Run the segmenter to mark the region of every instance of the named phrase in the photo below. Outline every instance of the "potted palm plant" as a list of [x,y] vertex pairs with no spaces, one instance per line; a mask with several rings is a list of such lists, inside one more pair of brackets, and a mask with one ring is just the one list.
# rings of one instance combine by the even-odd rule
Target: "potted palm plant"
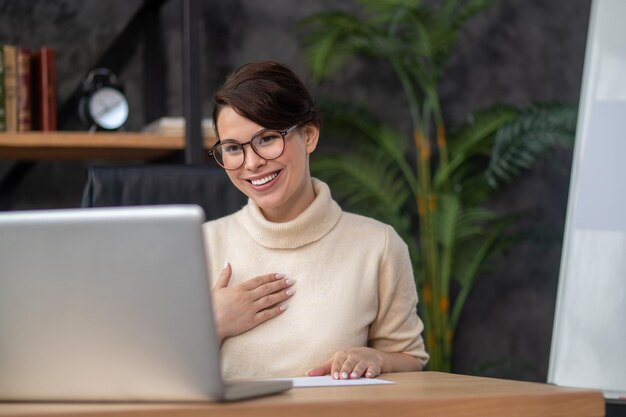
[[318,81],[329,77],[351,60],[364,58],[383,60],[393,69],[408,103],[407,117],[411,123],[411,133],[407,134],[376,118],[366,108],[344,103],[323,105],[324,121],[328,128],[340,132],[337,137],[350,138],[350,151],[324,154],[311,161],[314,174],[328,182],[336,196],[351,210],[380,219],[394,226],[409,246],[421,301],[420,313],[425,322],[427,349],[431,355],[430,370],[451,371],[451,357],[454,334],[463,306],[475,281],[490,259],[508,243],[506,229],[513,220],[485,208],[485,203],[494,192],[528,168],[556,144],[571,145],[574,139],[577,111],[576,105],[557,103],[516,107],[497,106],[470,116],[466,124],[450,129],[446,126],[438,92],[438,83],[460,29],[468,19],[487,7],[488,0],[445,0],[427,3],[415,0],[360,0],[361,9],[353,13],[342,11],[324,11],[300,21],[303,30],[307,65]]

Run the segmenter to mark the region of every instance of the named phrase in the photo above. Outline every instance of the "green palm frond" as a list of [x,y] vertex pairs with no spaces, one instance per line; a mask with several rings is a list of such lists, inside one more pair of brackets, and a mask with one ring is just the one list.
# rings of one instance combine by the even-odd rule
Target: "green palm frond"
[[543,156],[556,145],[571,146],[574,140],[577,117],[577,105],[559,103],[532,107],[520,113],[497,131],[491,157],[490,164],[485,174],[488,182],[492,187],[497,188],[502,184],[511,181],[522,172],[532,167]]
[[456,28],[459,28],[465,21],[474,16],[488,7],[491,1],[489,0],[445,0],[442,8],[441,19],[449,20],[453,22]]
[[479,12],[485,9],[489,4],[491,0],[450,0],[430,6],[420,2],[412,2],[421,4],[422,13],[412,13],[413,21],[408,23],[420,28],[419,36],[428,38],[429,43],[429,53],[423,55],[429,58],[431,66],[432,76],[437,78],[445,66],[456,41],[459,30],[464,23]]
[[393,128],[386,123],[382,121],[369,109],[361,105],[336,101],[322,101],[320,107],[323,117],[325,130],[337,135],[338,139],[345,138],[350,142],[362,139],[383,147],[394,159],[405,158],[405,152],[408,148],[409,142],[407,135]]
[[489,153],[493,145],[493,137],[490,142],[488,140],[502,125],[509,121],[520,112],[516,107],[503,105],[496,105],[491,107],[478,111],[469,115],[464,123],[451,131],[449,135],[449,141],[448,146],[452,157],[460,157],[464,159],[469,155],[479,152],[485,151]]
[[[466,252],[462,249],[467,245],[474,246],[484,238],[485,232],[489,225],[497,223],[499,219],[498,215],[489,210],[478,207],[467,209],[462,208],[462,202],[456,194],[444,194],[439,196],[437,211],[434,217],[436,238],[448,256],[442,257],[442,268],[452,271],[455,264],[457,268],[455,276],[462,280],[467,280],[467,268],[459,270],[459,265],[463,268],[463,257]],[[466,261],[474,262],[473,258],[467,258]],[[461,258],[461,262],[457,261],[457,256]],[[465,266],[470,265],[466,262]]]
[[458,198],[458,197],[452,194],[443,194],[438,196],[437,201],[437,211],[434,217],[434,224],[435,236],[438,242],[445,248],[452,248],[455,241],[457,219],[461,208],[461,203]]
[[406,159],[406,153],[409,143],[407,135],[395,129],[378,119],[371,111],[364,107],[335,102],[322,102],[321,109],[324,116],[324,122],[327,132],[349,147],[355,143],[367,142],[376,146],[375,153],[384,153],[396,163],[414,195],[418,193],[418,186],[414,171]]
[[500,238],[506,226],[505,222],[501,222],[484,229],[484,234],[483,234],[462,245],[457,246],[455,254],[455,258],[452,264],[452,275],[460,286],[460,290],[455,300],[453,308],[450,317],[450,327],[454,330],[460,316],[461,311],[469,293],[473,286],[479,271],[485,272],[485,262],[501,249]]
[[404,12],[416,10],[420,10],[423,6],[422,1],[410,0],[364,0],[360,1],[365,5],[366,10],[372,13],[384,16],[400,11]]
[[457,217],[455,226],[456,228],[456,237],[458,245],[463,245],[468,241],[483,234],[485,229],[485,226],[495,221],[499,218],[497,214],[487,209],[480,207],[474,207],[472,208],[466,209]]
[[[468,122],[460,128],[450,134],[448,144],[450,160],[447,166],[439,169],[436,173],[434,181],[435,187],[439,189],[452,179],[454,184],[462,182],[474,170],[467,170],[466,164],[470,163],[477,156],[490,154],[497,130],[514,117],[518,111],[514,108],[502,106],[496,106],[477,113],[469,117]],[[481,172],[485,168],[481,167]]]
[[410,226],[410,219],[404,208],[410,195],[409,189],[401,174],[392,160],[382,153],[369,151],[365,147],[345,155],[318,155],[311,163],[312,174],[329,183],[334,195],[350,210],[365,215],[377,218],[389,223],[399,232],[408,230]]
[[316,79],[320,80],[335,72],[344,65],[354,55],[355,50],[346,45],[346,33],[351,33],[354,37],[357,33],[364,37],[369,36],[362,30],[364,29],[360,20],[354,16],[341,12],[324,12],[298,22],[301,28],[314,28],[305,36],[305,42],[308,46],[305,50],[305,60],[311,72]]
[[343,67],[348,60],[358,53],[368,56],[378,56],[383,54],[391,48],[398,48],[398,46],[385,41],[385,37],[380,34],[377,27],[358,17],[347,13],[336,11],[329,11],[320,13],[299,22],[300,29],[305,32],[305,60],[315,78],[321,80]]
[[487,0],[448,1],[444,6],[430,6],[420,1],[398,0],[361,0],[365,7],[363,17],[339,11],[323,12],[302,20],[298,25],[305,33],[305,59],[314,76],[319,80],[336,71],[356,55],[384,58],[401,66],[423,86],[430,85],[436,80],[444,66],[454,45],[459,27],[468,19],[486,6]]

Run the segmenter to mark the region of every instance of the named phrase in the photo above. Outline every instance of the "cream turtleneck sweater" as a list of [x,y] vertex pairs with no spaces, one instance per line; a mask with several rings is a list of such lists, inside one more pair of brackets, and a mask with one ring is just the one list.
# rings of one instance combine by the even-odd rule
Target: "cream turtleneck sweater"
[[344,212],[332,198],[328,185],[313,178],[315,201],[299,216],[290,222],[276,223],[267,221],[256,204],[251,200],[237,213],[205,224],[205,237],[210,274],[213,282],[219,277],[224,261],[228,260],[233,268],[230,286],[266,273],[282,273],[295,280],[296,294],[287,301],[289,308],[282,314],[240,335],[226,339],[222,348],[222,365],[225,378],[259,378],[304,376],[306,371],[322,364],[338,350],[358,346],[368,346],[387,352],[400,352],[412,354],[424,365],[428,358],[421,335],[423,325],[416,312],[417,296],[407,247],[392,227],[366,217]]

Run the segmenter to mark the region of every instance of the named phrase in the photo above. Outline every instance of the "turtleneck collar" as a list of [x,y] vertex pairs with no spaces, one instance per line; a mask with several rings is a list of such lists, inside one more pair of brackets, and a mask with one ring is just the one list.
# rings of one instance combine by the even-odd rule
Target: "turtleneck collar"
[[275,249],[291,249],[300,247],[319,240],[329,232],[337,223],[341,215],[341,207],[332,199],[329,187],[322,181],[313,178],[312,183],[316,197],[312,204],[302,213],[293,220],[282,223],[271,222],[265,219],[259,207],[250,198],[247,205],[239,212],[238,220],[251,237],[259,244],[265,247]]

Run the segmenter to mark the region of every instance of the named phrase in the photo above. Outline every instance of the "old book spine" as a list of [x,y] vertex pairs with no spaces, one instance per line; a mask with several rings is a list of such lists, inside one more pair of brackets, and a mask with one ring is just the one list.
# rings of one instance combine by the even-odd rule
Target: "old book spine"
[[30,131],[32,126],[32,114],[31,107],[32,103],[31,96],[31,78],[30,55],[30,50],[26,48],[17,48],[17,63],[16,67],[17,75],[17,116],[18,122],[17,131]]
[[36,116],[32,118],[36,122],[33,126],[42,131],[53,131],[57,130],[56,75],[55,50],[51,48],[45,47],[33,53],[32,62],[33,62],[32,69],[33,84],[34,88],[32,98],[34,104],[33,108]]
[[5,91],[4,78],[4,48],[0,45],[0,132],[1,132],[6,130],[5,117],[5,96],[4,89]]
[[4,55],[4,76],[5,98],[5,130],[9,132],[13,132],[17,131],[17,80],[16,76],[17,56],[16,47],[11,45],[4,45],[3,49]]

